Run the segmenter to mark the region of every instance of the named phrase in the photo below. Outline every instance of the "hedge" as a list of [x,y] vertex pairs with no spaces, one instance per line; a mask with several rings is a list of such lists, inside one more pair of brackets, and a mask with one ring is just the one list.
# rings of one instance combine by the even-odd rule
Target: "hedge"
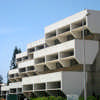
[[[43,97],[35,98],[31,98],[31,100],[66,100],[68,99],[58,96],[59,97],[50,96],[48,97]],[[88,98],[87,96],[87,100],[97,100],[97,98],[93,96],[89,96]],[[79,97],[79,100],[84,100],[84,98],[83,97]],[[98,99],[100,100],[100,98]]]

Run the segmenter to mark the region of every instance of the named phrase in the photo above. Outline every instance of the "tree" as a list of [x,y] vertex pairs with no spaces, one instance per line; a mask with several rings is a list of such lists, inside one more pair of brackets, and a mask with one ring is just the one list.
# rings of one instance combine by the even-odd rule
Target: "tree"
[[17,46],[16,46],[13,52],[13,55],[11,61],[10,69],[14,69],[17,68],[16,61],[16,54],[21,53],[21,49],[19,48],[18,50]]
[[0,74],[0,84],[4,83],[3,82],[3,78]]
[[7,75],[7,84],[8,86],[10,82],[8,72]]

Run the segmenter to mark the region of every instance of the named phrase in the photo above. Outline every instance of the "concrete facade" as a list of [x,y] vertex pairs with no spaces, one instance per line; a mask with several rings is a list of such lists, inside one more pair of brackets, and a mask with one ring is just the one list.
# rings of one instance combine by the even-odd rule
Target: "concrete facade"
[[100,41],[99,43],[100,37],[100,11],[89,10],[85,10],[83,11],[78,13],[46,27],[45,28],[45,37],[42,39],[34,42],[27,45],[27,51],[16,55],[16,62],[19,68],[15,69],[9,70],[8,75],[9,73],[9,79],[10,83],[9,86],[4,86],[1,88],[2,92],[2,95],[6,95],[6,93],[13,94],[23,94],[27,97],[32,96],[46,96],[50,95],[59,96],[64,96],[72,94],[79,95],[77,96],[83,95],[83,90],[84,92],[83,85],[83,66],[82,68],[83,62],[83,46],[82,33],[84,30],[85,40],[85,60],[86,66],[87,84],[87,88],[88,94],[86,95],[92,95],[94,92],[96,95],[100,95],[100,85],[99,87],[100,81],[100,73],[99,75],[100,69],[100,61],[99,63],[100,55]]

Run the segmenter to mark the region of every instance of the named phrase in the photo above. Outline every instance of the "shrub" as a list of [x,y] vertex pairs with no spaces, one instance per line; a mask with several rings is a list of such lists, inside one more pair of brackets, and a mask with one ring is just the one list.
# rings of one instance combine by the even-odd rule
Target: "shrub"
[[48,100],[48,98],[46,97],[40,97],[36,98],[32,98],[29,100]]
[[79,100],[84,100],[84,98],[83,97],[79,97]]
[[48,98],[47,97],[43,97],[38,100],[48,100]]
[[96,97],[92,96],[90,96],[86,99],[89,100],[97,100]]
[[51,96],[47,97],[44,97],[32,98],[29,100],[68,100],[60,96],[57,97]]
[[53,96],[49,96],[48,99],[49,100],[57,100],[57,98]]
[[64,98],[60,96],[59,96],[55,99],[60,100],[64,100],[66,98]]

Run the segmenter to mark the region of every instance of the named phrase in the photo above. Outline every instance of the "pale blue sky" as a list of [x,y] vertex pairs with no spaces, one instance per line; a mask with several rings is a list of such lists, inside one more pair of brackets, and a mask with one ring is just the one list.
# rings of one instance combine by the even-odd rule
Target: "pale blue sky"
[[23,50],[21,51],[25,51],[26,49],[27,44],[34,41],[44,37],[44,27],[48,25],[53,23],[80,11],[85,8],[89,9],[100,10],[100,0],[0,0],[0,48],[0,74],[3,76],[4,80],[5,83],[6,79],[6,75],[9,69],[10,62],[12,55],[14,47],[17,46]]

